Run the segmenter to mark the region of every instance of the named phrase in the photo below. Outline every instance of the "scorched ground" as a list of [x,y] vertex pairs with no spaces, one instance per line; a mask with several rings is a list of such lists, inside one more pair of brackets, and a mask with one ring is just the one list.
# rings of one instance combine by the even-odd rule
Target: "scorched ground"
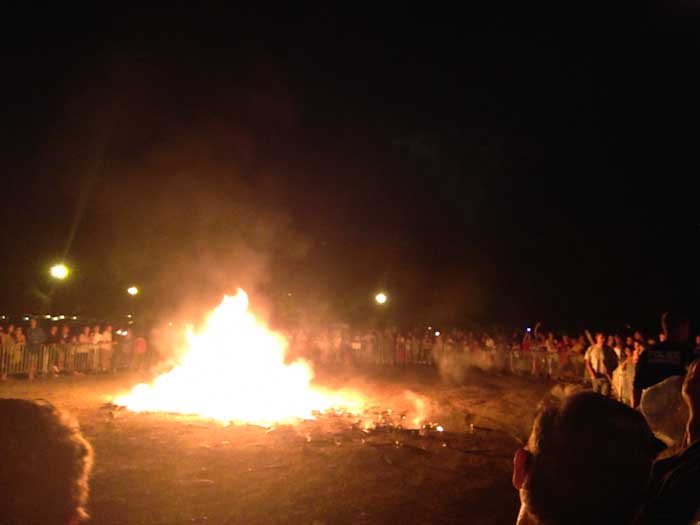
[[[142,414],[111,408],[106,402],[143,378],[126,375],[52,378],[33,383],[11,380],[0,384],[1,397],[43,398],[75,414],[96,451],[96,466],[91,485],[90,510],[93,524],[173,525],[198,523],[215,524],[315,524],[446,523],[513,524],[517,510],[517,495],[510,485],[511,454],[526,435],[537,403],[549,386],[520,378],[473,371],[468,372],[462,385],[445,385],[432,370],[375,370],[319,371],[315,382],[332,388],[355,386],[382,404],[357,417],[346,414],[320,416],[316,421],[272,427],[224,425],[214,421],[165,413]],[[429,427],[418,432],[402,429],[400,414],[412,407],[407,391],[429,401],[425,418],[445,428],[443,433]]]

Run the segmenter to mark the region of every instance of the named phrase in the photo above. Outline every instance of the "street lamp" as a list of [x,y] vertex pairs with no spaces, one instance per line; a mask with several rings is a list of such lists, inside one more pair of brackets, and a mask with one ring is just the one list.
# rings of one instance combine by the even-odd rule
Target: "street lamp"
[[52,278],[59,280],[65,280],[68,276],[70,272],[69,268],[63,263],[59,263],[54,265],[50,268],[50,274]]
[[129,286],[131,287],[127,288],[127,293],[132,296],[136,296],[140,291],[138,287],[136,286]]
[[386,303],[388,299],[387,295],[383,292],[380,292],[375,295],[375,300],[377,304],[382,305]]

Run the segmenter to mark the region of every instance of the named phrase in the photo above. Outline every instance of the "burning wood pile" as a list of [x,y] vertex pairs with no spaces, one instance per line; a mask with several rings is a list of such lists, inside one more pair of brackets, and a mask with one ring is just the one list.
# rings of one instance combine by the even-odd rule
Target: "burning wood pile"
[[248,295],[240,289],[235,297],[226,296],[220,306],[211,313],[204,328],[197,332],[189,328],[187,335],[188,346],[176,367],[156,378],[151,384],[139,384],[127,395],[117,398],[114,403],[136,412],[164,412],[190,414],[238,424],[255,424],[263,426],[312,418],[315,411],[325,411],[341,406],[349,410],[360,410],[365,402],[362,396],[352,393],[328,392],[312,386],[313,372],[309,364],[301,360],[285,364],[286,341],[282,336],[269,330],[248,311]]

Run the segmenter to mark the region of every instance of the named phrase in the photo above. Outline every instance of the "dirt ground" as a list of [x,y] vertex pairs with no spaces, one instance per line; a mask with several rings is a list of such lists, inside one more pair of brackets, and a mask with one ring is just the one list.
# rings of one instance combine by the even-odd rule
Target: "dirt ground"
[[[253,426],[228,426],[197,418],[164,414],[137,414],[110,408],[106,403],[145,378],[127,374],[48,378],[31,383],[13,379],[0,383],[0,397],[43,398],[73,413],[79,420],[84,433],[95,448],[96,462],[91,484],[90,513],[94,524],[147,524],[151,525],[210,524],[428,524],[513,524],[517,513],[517,495],[510,485],[511,455],[527,434],[537,404],[552,385],[530,379],[469,370],[462,385],[444,383],[432,369],[393,369],[325,371],[315,380],[321,385],[356,388],[372,398],[373,409],[362,415],[325,415],[314,421],[266,429]],[[406,430],[418,404],[422,404],[424,420],[443,425],[445,432]]]

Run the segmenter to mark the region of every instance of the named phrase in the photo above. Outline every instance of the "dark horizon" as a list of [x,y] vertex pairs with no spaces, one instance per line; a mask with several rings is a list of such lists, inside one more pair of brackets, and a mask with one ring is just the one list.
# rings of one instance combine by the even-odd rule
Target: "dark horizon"
[[[692,190],[697,164],[694,140],[698,120],[697,9],[621,13],[541,27],[522,19],[461,22],[459,18],[420,17],[409,13],[363,17],[329,9],[315,13],[246,14],[148,10],[119,13],[48,11],[8,11],[4,36],[6,123],[0,242],[6,259],[0,283],[0,313],[40,312],[53,285],[46,274],[51,263],[64,258],[75,272],[53,292],[51,311],[110,316],[134,309],[125,287],[137,283],[143,290],[136,307],[151,313],[207,308],[240,285],[268,311],[295,309],[338,319],[361,320],[383,315],[402,323],[498,322],[525,325],[540,320],[552,326],[650,325],[667,309],[682,309],[697,317],[700,286],[696,268],[699,223]],[[389,312],[380,314],[370,300],[382,288],[391,295]]]

